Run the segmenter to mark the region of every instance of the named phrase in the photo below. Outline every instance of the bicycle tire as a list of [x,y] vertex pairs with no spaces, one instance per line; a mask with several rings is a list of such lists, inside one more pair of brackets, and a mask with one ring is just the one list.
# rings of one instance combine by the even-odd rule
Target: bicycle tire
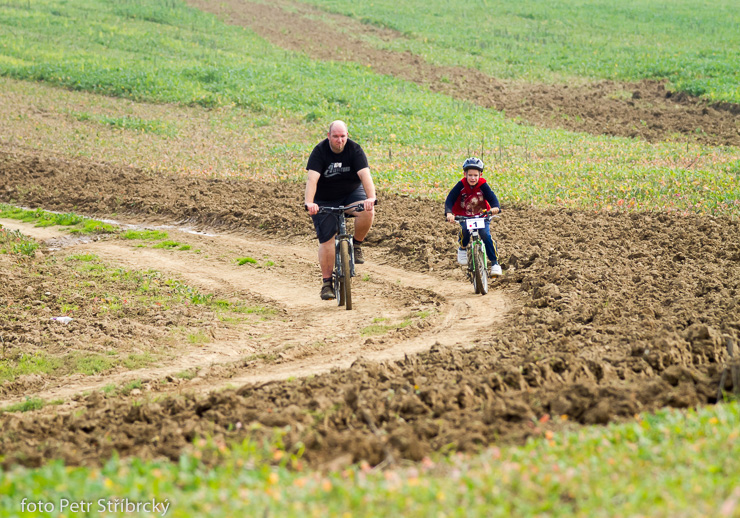
[[480,290],[476,274],[478,269],[476,261],[478,260],[475,254],[475,247],[473,242],[468,248],[468,265],[469,277],[472,284],[475,294],[479,294]]
[[343,287],[341,279],[340,281],[339,269],[339,265],[337,264],[333,273],[333,279],[334,283],[333,284],[335,297],[339,307],[344,305],[343,291]]
[[473,249],[474,261],[474,289],[476,294],[486,295],[488,291],[488,281],[485,260],[482,248],[480,244],[476,244]]
[[342,286],[342,293],[346,310],[352,310],[351,287],[351,272],[349,248],[349,244],[347,240],[341,240],[340,245],[341,277],[340,282]]
[[478,259],[477,263],[479,266],[481,282],[480,283],[480,294],[484,295],[488,293],[488,274],[487,263],[484,250],[482,244],[479,244],[477,254],[478,252]]

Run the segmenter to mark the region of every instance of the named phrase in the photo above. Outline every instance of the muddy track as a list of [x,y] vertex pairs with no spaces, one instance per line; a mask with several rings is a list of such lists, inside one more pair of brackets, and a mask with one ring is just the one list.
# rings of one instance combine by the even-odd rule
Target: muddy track
[[[0,220],[5,228],[18,230],[45,243],[64,243],[54,254],[62,258],[70,254],[94,254],[109,265],[143,271],[153,268],[208,293],[230,298],[258,300],[279,311],[280,316],[269,323],[269,333],[253,334],[254,328],[212,331],[213,340],[202,346],[193,347],[156,367],[82,379],[47,381],[43,389],[35,391],[35,396],[46,400],[67,399],[78,394],[137,379],[161,379],[189,369],[214,371],[187,385],[190,392],[208,392],[229,385],[237,386],[319,374],[335,368],[347,368],[360,358],[376,361],[398,360],[405,356],[429,350],[432,345],[459,346],[475,343],[477,327],[490,327],[503,320],[511,304],[502,292],[472,299],[460,280],[450,280],[372,262],[363,268],[354,283],[354,309],[350,312],[337,307],[336,303],[319,301],[314,243],[291,244],[269,239],[249,239],[233,233],[201,236],[170,230],[170,237],[193,246],[207,255],[184,254],[160,249],[150,249],[115,239],[63,241],[69,234],[11,220]],[[363,336],[359,330],[370,326],[382,316],[384,322],[402,322],[415,314],[425,314],[424,318],[409,320],[412,324],[375,338]],[[269,257],[277,262],[277,266],[266,268],[236,266],[232,257]],[[1,404],[13,403],[26,397],[25,391],[15,397],[4,396]],[[243,360],[243,358],[273,355],[276,359],[270,362]],[[128,225],[144,228],[155,226],[141,221],[129,221]]]
[[[167,268],[215,292],[267,299],[282,311],[281,334],[262,346],[247,335],[215,335],[226,352],[237,345],[277,347],[292,339],[303,358],[287,356],[275,365],[235,363],[224,369],[205,369],[191,391],[184,382],[174,395],[160,399],[104,398],[98,391],[78,402],[85,410],[0,416],[0,451],[6,464],[37,465],[49,458],[62,458],[71,463],[98,464],[115,450],[125,455],[177,457],[195,435],[207,433],[220,438],[242,438],[251,423],[266,425],[251,434],[271,434],[270,427],[290,425],[286,445],[306,445],[305,460],[315,465],[338,465],[363,459],[376,464],[389,457],[415,459],[451,444],[464,451],[497,441],[518,441],[551,428],[607,422],[665,406],[684,407],[715,403],[728,340],[740,343],[740,225],[724,218],[642,213],[596,213],[506,206],[495,228],[506,274],[485,301],[508,300],[510,309],[501,322],[502,307],[483,305],[473,296],[455,264],[452,231],[442,220],[438,203],[383,194],[367,249],[369,279],[358,281],[358,313],[319,305],[310,222],[300,207],[303,185],[152,176],[137,170],[6,149],[0,153],[0,200],[31,206],[157,223],[176,223],[209,228],[229,239],[229,251],[222,259],[203,262],[130,249],[111,241],[77,245],[133,267]],[[385,343],[363,340],[354,332],[332,344],[321,327],[328,319],[369,318],[378,307],[394,312],[438,307],[429,324]],[[264,276],[237,270],[229,258],[244,253],[290,255],[292,263]],[[314,363],[328,368],[331,360],[305,346],[313,338],[340,352],[334,369],[304,378],[280,380],[311,372]],[[230,382],[248,382],[239,388],[201,395],[195,387]],[[33,307],[31,295],[19,286],[11,295],[23,306]],[[222,248],[215,237],[201,236],[197,246]],[[274,369],[274,380],[257,378],[264,368]],[[3,335],[19,333],[3,322]],[[284,281],[296,292],[286,296]],[[410,349],[392,357],[396,347]]]
[[[507,117],[518,118],[540,127],[565,129],[578,132],[640,138],[653,142],[672,139],[715,145],[740,145],[740,106],[729,103],[711,103],[688,95],[667,90],[664,82],[649,80],[627,83],[604,81],[580,86],[532,84],[497,79],[465,68],[436,66],[409,52],[394,52],[374,48],[362,40],[362,35],[368,34],[388,40],[405,38],[397,32],[360,23],[350,18],[326,13],[310,6],[283,0],[267,4],[238,0],[219,2],[188,0],[189,5],[215,14],[228,23],[248,27],[273,44],[289,50],[305,53],[315,59],[357,62],[369,66],[378,73],[386,74],[426,86],[433,91],[505,112]],[[337,26],[345,27],[346,32],[338,32]]]

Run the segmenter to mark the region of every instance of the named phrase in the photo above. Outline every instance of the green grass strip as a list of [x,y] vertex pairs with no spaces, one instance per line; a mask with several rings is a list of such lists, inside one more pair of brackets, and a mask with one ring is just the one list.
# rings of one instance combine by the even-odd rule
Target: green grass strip
[[97,220],[92,219],[73,213],[68,213],[62,214],[46,211],[42,209],[25,209],[11,205],[0,203],[0,218],[4,218],[18,220],[27,223],[34,223],[36,227],[62,226],[73,227],[68,230],[72,233],[84,234],[101,233],[113,233],[117,231],[117,228],[110,224]]
[[133,240],[162,240],[168,238],[168,233],[164,231],[154,230],[127,230],[119,235],[120,239]]
[[177,130],[173,125],[157,120],[146,120],[138,117],[128,116],[113,117],[104,115],[96,115],[85,112],[73,112],[69,113],[78,121],[93,121],[103,125],[112,126],[121,129],[171,137],[177,136]]
[[5,408],[0,409],[0,414],[7,412],[26,412],[36,410],[43,408],[46,404],[44,400],[37,398],[26,397],[24,401],[4,407]]
[[181,243],[171,240],[166,240],[152,246],[152,248],[159,249],[169,249],[180,248],[185,245],[182,245]]
[[57,376],[61,374],[80,373],[86,375],[94,375],[106,372],[115,367],[121,365],[129,369],[139,369],[150,365],[159,359],[155,356],[149,353],[136,354],[132,352],[122,359],[95,353],[86,353],[76,352],[60,357],[52,356],[43,352],[38,352],[33,354],[24,354],[15,359],[0,359],[0,382],[11,381],[22,375],[35,374]]
[[[740,481],[740,406],[737,402],[685,412],[665,410],[626,424],[582,428],[529,441],[525,446],[493,448],[479,455],[454,455],[376,472],[359,467],[331,473],[301,471],[298,455],[281,452],[280,439],[262,445],[247,441],[228,449],[219,443],[200,441],[193,454],[183,455],[178,462],[109,459],[102,468],[66,467],[58,460],[36,469],[16,468],[0,473],[0,511],[5,515],[19,513],[23,499],[48,501],[58,505],[61,499],[96,502],[115,498],[144,501],[170,502],[169,517],[256,515],[291,517],[320,516],[403,516],[407,517],[462,516],[737,516]],[[217,454],[221,460],[215,468],[206,468],[197,460],[205,454]],[[278,458],[280,466],[268,466]]]

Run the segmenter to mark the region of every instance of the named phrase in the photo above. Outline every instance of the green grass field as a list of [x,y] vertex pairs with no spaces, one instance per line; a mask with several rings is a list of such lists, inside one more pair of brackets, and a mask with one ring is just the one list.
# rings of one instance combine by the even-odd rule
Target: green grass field
[[[196,170],[180,165],[169,151],[180,132],[177,122],[129,116],[125,113],[93,114],[61,105],[53,108],[81,122],[79,129],[88,136],[64,135],[63,139],[86,142],[97,152],[117,145],[99,140],[100,126],[111,126],[148,143],[156,136],[161,160],[151,154],[128,162],[146,169],[180,173],[275,178],[302,181],[307,151],[325,131],[326,123],[340,115],[349,122],[351,135],[363,144],[370,157],[379,186],[395,192],[441,198],[458,177],[463,158],[475,152],[489,163],[488,177],[505,203],[615,210],[672,210],[735,215],[740,209],[740,155],[736,148],[698,146],[679,136],[672,142],[653,144],[633,139],[604,137],[533,128],[505,118],[501,113],[432,93],[420,86],[376,74],[360,65],[312,61],[271,46],[247,30],[226,25],[175,2],[82,0],[74,3],[52,0],[37,3],[31,10],[24,1],[13,0],[0,6],[0,75],[139,101],[218,109],[209,121],[232,138],[249,142],[258,158],[248,165],[243,161],[223,164],[224,150],[214,150],[213,160],[221,167]],[[290,140],[269,138],[276,133],[290,135]],[[722,78],[733,82],[737,67]],[[342,77],[340,85],[326,78]],[[129,156],[138,154],[134,143]]]
[[481,0],[466,2],[450,2],[443,0],[412,0],[398,3],[391,0],[349,3],[337,0],[299,0],[327,10],[351,16],[365,23],[398,31],[405,38],[386,42],[379,39],[373,42],[378,47],[412,51],[435,63],[470,67],[495,77],[551,82],[590,79],[636,80],[650,78],[670,80],[675,89],[717,100],[740,102],[740,31],[740,9],[734,0],[722,0],[708,4],[693,0],[665,2],[589,0],[542,2],[531,0],[512,2],[504,0]]

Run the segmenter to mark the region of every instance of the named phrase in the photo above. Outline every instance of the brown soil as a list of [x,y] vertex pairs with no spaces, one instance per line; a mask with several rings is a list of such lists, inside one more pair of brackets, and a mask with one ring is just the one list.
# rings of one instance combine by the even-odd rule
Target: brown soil
[[[217,15],[229,23],[248,27],[272,43],[290,50],[302,52],[316,59],[358,62],[369,66],[378,73],[390,75],[427,86],[433,91],[506,112],[507,117],[518,118],[541,127],[566,129],[579,132],[641,138],[650,141],[675,140],[697,142],[712,145],[740,145],[740,106],[729,103],[712,103],[688,95],[667,90],[664,82],[651,80],[629,83],[606,81],[582,85],[543,85],[501,80],[459,67],[436,66],[409,52],[394,52],[374,48],[360,38],[367,33],[387,40],[404,38],[400,33],[363,24],[350,18],[328,14],[306,5],[283,0],[266,4],[237,0],[218,2],[187,0],[191,6]],[[343,26],[347,32],[338,32],[337,26]]]
[[[740,340],[740,229],[737,222],[720,218],[639,213],[596,213],[506,206],[494,229],[501,248],[506,275],[485,297],[475,296],[454,262],[454,228],[443,223],[439,203],[383,194],[367,249],[369,259],[356,281],[356,309],[348,313],[318,299],[318,272],[309,221],[301,207],[303,185],[152,176],[141,171],[5,148],[0,154],[0,200],[98,216],[112,215],[142,224],[175,223],[211,230],[212,235],[172,234],[202,250],[201,254],[138,248],[115,239],[71,243],[34,261],[48,261],[71,253],[94,252],[108,262],[138,269],[156,268],[220,297],[259,301],[278,310],[268,332],[256,322],[241,326],[213,326],[213,339],[206,350],[181,349],[177,359],[129,376],[146,379],[144,393],[107,399],[98,390],[83,398],[80,393],[110,381],[105,378],[44,381],[44,387],[32,386],[25,394],[64,398],[77,393],[75,412],[53,407],[33,414],[0,415],[0,452],[6,464],[38,465],[46,459],[61,458],[71,463],[98,464],[116,449],[122,455],[176,458],[198,433],[240,439],[258,422],[265,426],[249,434],[270,434],[270,426],[287,427],[287,447],[305,444],[307,462],[331,468],[362,459],[374,464],[391,459],[415,459],[449,446],[468,451],[493,442],[518,440],[566,425],[604,423],[662,407],[686,407],[716,403],[720,374],[727,360],[726,342]],[[16,282],[5,282],[30,326],[42,321],[30,301],[35,295]],[[0,333],[20,348],[43,345],[27,344],[34,331],[3,322]],[[412,324],[369,337],[360,333],[378,317],[396,324],[409,317]],[[259,257],[264,268],[237,267],[235,257]],[[89,337],[89,322],[66,330],[80,342]],[[175,380],[172,375],[186,367],[198,371],[193,381]],[[55,278],[46,276],[44,289],[54,289]],[[237,387],[204,395],[204,391],[230,385]],[[157,331],[154,316],[143,317]],[[197,311],[182,318],[200,319]],[[155,401],[152,392],[166,393]]]

